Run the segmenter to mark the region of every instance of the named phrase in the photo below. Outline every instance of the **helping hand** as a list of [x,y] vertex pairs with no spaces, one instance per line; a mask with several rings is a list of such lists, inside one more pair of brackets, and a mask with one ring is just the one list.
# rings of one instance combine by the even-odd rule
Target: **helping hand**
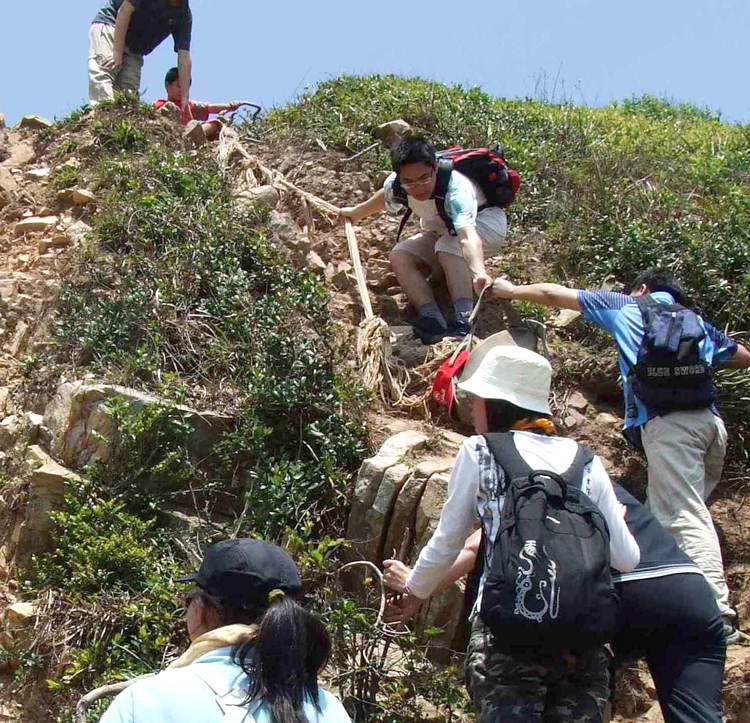
[[352,224],[356,224],[358,220],[355,216],[355,207],[343,207],[339,209],[338,221],[340,226],[345,226],[346,219],[350,220]]
[[502,278],[499,278],[494,281],[491,291],[492,297],[503,299],[512,299],[515,288],[515,285],[506,279]]
[[386,605],[383,621],[390,623],[405,623],[418,612],[424,600],[411,595],[406,592]]

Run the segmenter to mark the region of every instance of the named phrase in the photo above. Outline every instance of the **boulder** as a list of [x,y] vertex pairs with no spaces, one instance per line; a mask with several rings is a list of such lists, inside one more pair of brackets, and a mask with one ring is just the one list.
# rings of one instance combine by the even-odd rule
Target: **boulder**
[[31,217],[18,222],[15,226],[15,232],[16,236],[20,236],[26,233],[38,231],[50,231],[55,227],[58,221],[58,217],[54,216],[48,216],[44,217]]
[[83,242],[91,231],[91,227],[83,221],[79,220],[66,227],[65,232],[71,243],[75,244],[79,244]]
[[392,121],[382,124],[375,129],[373,135],[385,144],[389,146],[404,136],[412,134],[412,127],[405,121],[401,119],[397,119]]
[[77,188],[68,188],[58,192],[57,197],[57,201],[63,203],[69,203],[78,206],[84,206],[96,201],[96,197],[92,192],[85,189]]
[[16,557],[16,564],[23,566],[32,556],[49,550],[53,547],[52,533],[54,525],[49,513],[63,508],[66,486],[81,484],[81,478],[70,470],[52,461],[37,468],[30,474],[29,494],[24,518],[14,533]]
[[54,124],[50,121],[37,115],[24,115],[19,124],[20,128],[25,129],[42,130],[51,128]]
[[576,410],[580,412],[585,411],[589,404],[588,400],[579,392],[573,392],[569,397],[567,401],[568,407]]
[[436,529],[447,494],[449,475],[445,474],[436,474],[431,476],[426,485],[417,510],[416,519],[415,536],[418,554],[427,543]]
[[62,248],[71,245],[71,238],[66,234],[56,234],[55,236],[42,238],[37,242],[37,248],[40,255],[47,253],[52,248]]
[[[115,428],[106,410],[106,402],[111,399],[118,398],[128,402],[136,409],[149,405],[163,403],[158,398],[121,386],[78,381],[61,383],[52,401],[45,408],[43,426],[51,437],[50,451],[53,456],[75,470],[94,460],[105,461],[108,457],[111,443]],[[208,411],[198,411],[182,405],[174,407],[175,413],[181,413],[194,430],[188,442],[189,450],[198,457],[205,458],[208,450],[230,426],[233,420],[230,416]]]

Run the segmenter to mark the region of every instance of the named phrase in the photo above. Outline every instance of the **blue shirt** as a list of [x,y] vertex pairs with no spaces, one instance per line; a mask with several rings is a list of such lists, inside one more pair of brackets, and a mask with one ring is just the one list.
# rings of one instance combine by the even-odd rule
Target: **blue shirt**
[[[118,695],[102,717],[99,723],[222,723],[225,715],[217,703],[215,693],[192,669],[201,666],[211,666],[225,677],[230,687],[245,691],[250,681],[239,666],[232,662],[231,647],[224,647],[204,655],[186,667],[166,670],[156,676],[139,681]],[[319,688],[320,713],[312,702],[306,703],[303,710],[308,723],[352,723],[342,704],[334,695]],[[267,705],[262,704],[254,715],[255,723],[273,723]]]
[[[628,403],[632,393],[628,374],[637,361],[637,357],[644,333],[644,325],[640,309],[633,297],[615,292],[603,291],[578,291],[578,302],[586,320],[592,322],[612,335],[615,341],[618,351],[619,368],[622,381],[625,404],[625,428],[638,427],[657,414],[648,411],[643,403],[632,394],[633,405]],[[700,348],[702,358],[710,365],[714,366],[722,364],[729,360],[737,351],[737,343],[729,338],[699,317],[702,326],[706,334]],[[671,294],[662,291],[650,294],[654,300],[662,303],[675,304]]]

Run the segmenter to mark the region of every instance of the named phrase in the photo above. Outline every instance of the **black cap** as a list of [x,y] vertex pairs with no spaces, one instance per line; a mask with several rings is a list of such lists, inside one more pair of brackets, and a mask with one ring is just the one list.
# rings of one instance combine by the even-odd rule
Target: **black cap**
[[192,582],[213,596],[237,604],[266,603],[268,593],[277,588],[291,595],[297,594],[301,586],[301,580],[295,564],[288,554],[276,545],[256,539],[243,538],[219,542],[208,548],[198,572],[179,579],[175,582]]

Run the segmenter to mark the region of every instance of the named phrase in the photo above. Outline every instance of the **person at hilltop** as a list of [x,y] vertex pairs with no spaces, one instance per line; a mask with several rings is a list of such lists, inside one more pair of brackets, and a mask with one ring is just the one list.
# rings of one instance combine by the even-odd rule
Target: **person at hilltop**
[[242,104],[241,100],[223,104],[208,103],[193,101],[189,101],[187,111],[181,110],[182,91],[178,68],[174,67],[169,70],[165,77],[165,88],[167,95],[167,99],[159,99],[154,102],[154,106],[157,110],[169,103],[173,104],[179,111],[182,125],[186,125],[192,120],[201,122],[206,139],[211,140],[217,138],[221,130],[221,123],[217,120],[210,120],[209,115],[238,109]]
[[[640,550],[640,562],[633,572],[613,574],[615,586],[621,600],[617,631],[612,643],[616,664],[644,656],[652,676],[665,723],[722,723],[721,695],[726,653],[726,645],[722,618],[710,587],[695,563],[679,549],[675,541],[661,526],[652,514],[620,485],[614,483],[616,499],[625,506],[625,521]],[[470,536],[456,561],[439,584],[437,591],[444,591],[460,578],[474,570],[481,541],[481,531]],[[384,583],[397,592],[404,593],[411,569],[398,560],[385,560]]]
[[192,28],[192,15],[188,0],[108,0],[96,15],[90,27],[88,64],[89,74],[89,100],[93,104],[105,99],[113,99],[115,90],[139,92],[144,57],[152,52],[167,36],[172,35],[178,59],[179,75],[181,82],[181,96],[178,104],[183,113],[188,113],[191,60],[190,51]]
[[[625,407],[624,434],[631,442],[645,452],[648,465],[648,506],[653,515],[674,538],[679,546],[701,569],[710,585],[722,614],[728,643],[738,642],[741,636],[735,627],[736,612],[731,608],[719,541],[706,502],[720,480],[726,450],[727,432],[715,406],[715,390],[709,369],[719,367],[746,368],[750,366],[750,352],[690,311],[682,312],[683,287],[667,268],[651,268],[639,275],[625,293],[580,290],[547,283],[518,286],[504,279],[495,280],[491,294],[502,299],[528,301],[549,306],[582,311],[585,318],[611,334],[617,346]],[[648,360],[676,341],[672,352],[695,348],[695,359],[681,366],[671,361],[675,356],[664,356],[661,366]],[[676,329],[678,319],[683,332]],[[692,341],[687,335],[692,326]],[[643,377],[639,369],[651,376]]]
[[[456,170],[451,171],[443,206],[453,229],[441,218],[434,196],[438,175],[438,162],[435,147],[422,137],[410,136],[399,140],[391,150],[392,174],[385,180],[383,188],[366,201],[356,206],[342,208],[339,214],[355,223],[371,215],[385,210],[394,215],[403,213],[404,205],[395,195],[396,181],[405,192],[408,206],[420,219],[420,232],[396,244],[389,256],[391,266],[402,288],[418,315],[414,325],[415,331],[425,343],[433,343],[449,335],[463,335],[469,332],[468,320],[472,310],[474,293],[479,294],[490,281],[485,265],[485,257],[497,255],[507,234],[507,219],[504,211],[496,206],[485,207],[487,198],[477,184]],[[427,277],[431,273],[444,274],[453,305],[453,325],[450,329],[437,303]]]
[[301,587],[301,580],[295,564],[280,547],[255,539],[237,539],[216,543],[208,549],[197,573],[176,581],[195,583],[186,598],[186,623],[192,645],[184,654],[160,674],[137,682],[118,695],[100,720],[104,723],[239,723],[246,720],[258,723],[350,723],[349,717],[338,698],[318,687],[317,678],[328,657],[331,642],[325,627],[295,601]]
[[[495,613],[496,591],[488,573],[503,556],[496,545],[509,518],[503,514],[511,493],[510,480],[493,447],[498,435],[483,436],[489,432],[509,432],[515,455],[533,470],[544,470],[577,485],[596,506],[602,532],[605,519],[610,535],[599,534],[602,556],[601,569],[589,555],[590,570],[608,575],[607,562],[623,572],[633,570],[639,562],[639,547],[625,525],[621,509],[601,460],[569,439],[557,437],[549,405],[551,368],[547,359],[523,347],[499,346],[489,349],[472,374],[458,385],[460,390],[471,396],[473,425],[477,434],[464,441],[455,462],[438,526],[403,585],[396,585],[387,560],[384,583],[402,593],[397,604],[389,606],[386,619],[404,622],[417,612],[425,599],[434,592],[459,555],[466,558],[462,548],[478,515],[482,530],[485,567],[471,614],[471,634],[465,666],[466,682],[480,723],[600,721],[609,697],[608,655],[603,644],[588,645],[587,631],[574,626],[578,646],[562,645],[560,637],[547,636],[542,644],[526,638],[525,625],[550,630],[560,616],[576,615],[580,589],[559,591],[570,579],[567,570],[589,577],[565,551],[553,556],[543,539],[527,540],[518,559],[518,576],[522,578],[522,566],[530,577],[517,583],[512,627],[524,625],[523,642],[493,633],[493,620],[485,615],[488,607]],[[582,519],[572,522],[543,516],[542,524],[561,525],[559,538],[576,538]],[[614,602],[608,578],[607,602]],[[593,588],[586,587],[587,601],[593,598]],[[587,624],[599,625],[593,614]],[[539,576],[530,578],[536,564]]]

